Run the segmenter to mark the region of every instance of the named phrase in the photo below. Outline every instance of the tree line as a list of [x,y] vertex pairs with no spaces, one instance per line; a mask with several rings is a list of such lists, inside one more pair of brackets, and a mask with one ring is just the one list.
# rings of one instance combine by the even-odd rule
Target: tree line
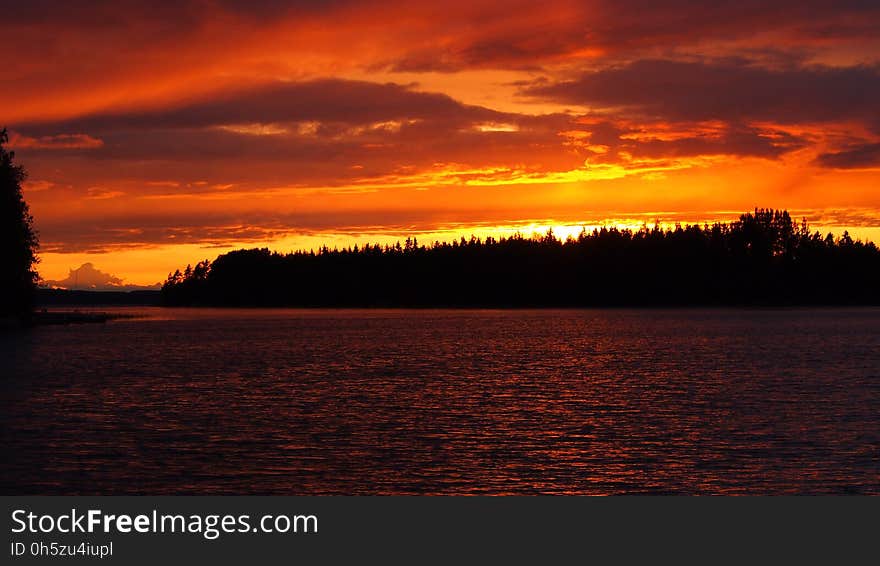
[[371,245],[279,253],[263,248],[234,251],[170,274],[161,291],[166,305],[344,307],[548,307],[700,305],[880,304],[880,251],[873,243],[854,240],[845,232],[840,238],[811,231],[806,221],[794,222],[786,210],[756,209],[733,222],[633,230],[610,227],[581,232],[578,236],[560,240],[551,231],[544,235],[476,238],[420,245],[414,237],[393,245]]

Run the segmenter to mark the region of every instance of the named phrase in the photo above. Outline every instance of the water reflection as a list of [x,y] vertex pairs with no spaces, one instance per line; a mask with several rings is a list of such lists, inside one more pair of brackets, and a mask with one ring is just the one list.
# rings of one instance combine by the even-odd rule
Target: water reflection
[[96,325],[38,328],[23,336],[2,336],[5,375],[0,403],[4,457],[0,482],[3,493],[236,493],[240,494],[539,493],[880,493],[880,363],[880,310],[492,311],[239,311],[154,309],[147,318]]

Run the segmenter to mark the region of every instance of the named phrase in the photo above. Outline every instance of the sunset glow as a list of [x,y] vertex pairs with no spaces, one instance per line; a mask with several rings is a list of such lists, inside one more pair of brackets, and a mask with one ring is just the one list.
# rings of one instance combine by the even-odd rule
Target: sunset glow
[[0,125],[10,129],[10,146],[30,174],[24,191],[41,238],[40,274],[46,281],[62,281],[71,269],[87,263],[132,285],[154,285],[176,268],[240,247],[267,247],[281,251],[398,240],[413,235],[426,242],[498,234],[554,231],[561,238],[601,225],[633,227],[728,220],[756,206],[787,209],[820,230],[880,241],[880,37],[880,8],[860,2],[745,2],[704,10],[678,2],[454,2],[445,4],[401,2],[292,2],[184,1],[168,4],[129,0],[81,5],[33,2],[5,8],[0,25],[11,54],[0,79]]

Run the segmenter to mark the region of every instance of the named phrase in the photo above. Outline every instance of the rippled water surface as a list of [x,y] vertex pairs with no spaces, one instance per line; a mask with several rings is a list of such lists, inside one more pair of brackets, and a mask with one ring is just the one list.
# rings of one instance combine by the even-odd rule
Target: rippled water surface
[[142,308],[143,318],[76,326],[40,327],[25,333],[0,335],[2,364],[0,489],[5,493],[463,494],[776,493],[880,493],[880,310],[613,310],[513,311],[178,310]]

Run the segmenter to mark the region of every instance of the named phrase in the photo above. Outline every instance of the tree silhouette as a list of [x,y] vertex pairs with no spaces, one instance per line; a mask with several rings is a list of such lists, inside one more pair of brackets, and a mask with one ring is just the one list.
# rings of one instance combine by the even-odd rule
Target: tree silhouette
[[422,245],[413,238],[394,245],[367,244],[361,247],[296,252],[284,255],[264,249],[238,250],[171,274],[162,289],[166,305],[293,306],[426,306],[495,307],[648,305],[825,304],[880,304],[880,251],[873,243],[812,233],[804,221],[797,225],[786,211],[756,209],[731,223],[680,226],[670,230],[644,226],[638,231],[603,228],[561,241],[553,233],[527,238],[519,234],[506,238],[466,239]]
[[0,316],[15,316],[27,318],[31,312],[37,277],[34,265],[38,260],[36,254],[38,247],[37,236],[33,228],[33,220],[22,194],[21,184],[26,179],[26,173],[23,167],[14,163],[15,154],[4,147],[8,142],[7,132],[5,128],[0,131],[0,267]]

